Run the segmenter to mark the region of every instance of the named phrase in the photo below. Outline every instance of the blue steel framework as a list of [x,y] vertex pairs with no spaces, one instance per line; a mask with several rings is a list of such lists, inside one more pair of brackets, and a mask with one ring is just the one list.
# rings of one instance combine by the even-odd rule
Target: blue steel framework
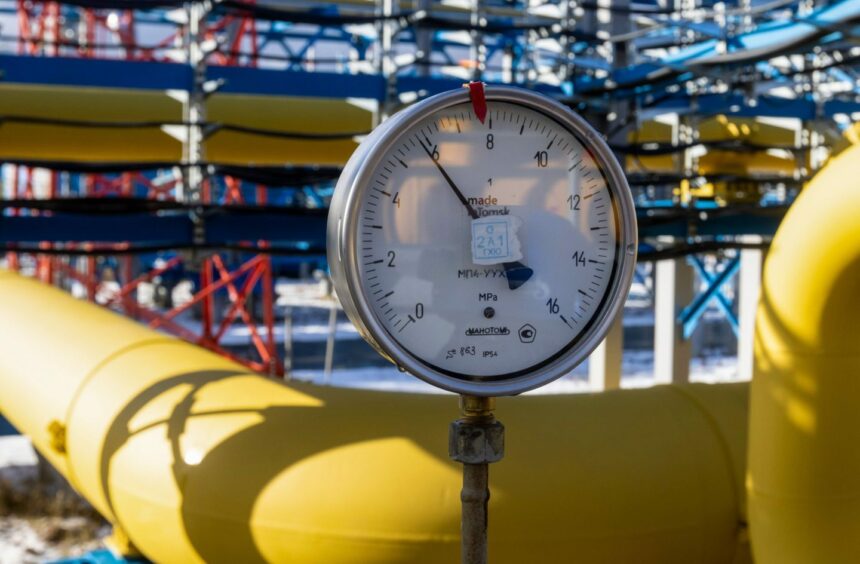
[[[860,0],[712,4],[692,1],[597,4],[589,1],[473,1],[457,6],[424,0],[335,3],[222,1],[213,3],[140,0],[82,0],[65,2],[0,1],[0,14],[17,18],[18,32],[0,34],[0,68],[7,83],[188,91],[192,95],[207,83],[227,93],[367,99],[376,102],[382,115],[411,100],[460,86],[465,79],[515,83],[555,96],[600,122],[621,154],[673,152],[688,156],[704,145],[694,138],[660,147],[627,144],[625,135],[647,117],[670,112],[697,118],[712,115],[793,118],[805,125],[844,127],[860,110],[854,71],[860,52],[851,42],[860,17]],[[14,163],[0,233],[13,266],[22,251],[38,254],[44,277],[55,282],[69,276],[97,284],[94,254],[160,252],[173,264],[186,256],[189,269],[199,271],[198,291],[209,319],[204,335],[183,335],[219,351],[212,301],[215,293],[227,293],[231,305],[227,318],[253,319],[245,303],[258,286],[271,310],[272,274],[267,261],[252,263],[257,255],[318,258],[324,246],[323,210],[337,171],[261,170],[196,162],[165,163],[153,171],[138,162],[88,169],[79,163]],[[737,271],[738,236],[771,236],[791,193],[811,172],[807,158],[813,144],[786,148],[798,154],[799,167],[793,176],[745,178],[765,194],[760,203],[779,204],[765,211],[732,205],[712,210],[712,202],[680,203],[663,197],[682,180],[695,180],[697,175],[631,174],[640,212],[643,257],[689,255],[706,287],[679,316],[688,337],[708,305],[715,302],[736,330],[734,307],[722,290]],[[20,200],[32,197],[27,179],[37,165],[52,169],[52,186],[66,186],[61,199],[113,197],[125,203],[111,214]],[[163,267],[153,270],[127,262],[120,292],[129,314],[143,314],[128,298],[140,282],[166,273]],[[267,311],[268,342],[257,348],[261,358],[248,365],[274,374],[280,370],[271,341],[273,311]],[[195,167],[202,172],[205,208],[184,198]],[[727,257],[710,271],[695,253],[716,250]],[[232,248],[233,272],[212,251]],[[148,199],[171,200],[178,205],[156,209],[141,205]],[[198,14],[203,28],[192,37],[189,22]],[[239,127],[243,125],[197,122],[193,126]],[[672,246],[655,240],[671,235]],[[13,121],[14,107],[2,118]],[[183,256],[167,249],[186,249]]]

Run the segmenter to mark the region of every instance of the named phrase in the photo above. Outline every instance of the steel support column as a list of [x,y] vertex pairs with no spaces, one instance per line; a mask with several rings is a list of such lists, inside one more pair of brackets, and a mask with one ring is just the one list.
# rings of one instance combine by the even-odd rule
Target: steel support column
[[623,345],[623,312],[614,321],[604,339],[588,358],[588,373],[589,389],[594,392],[621,388]]
[[738,322],[739,326],[738,339],[738,378],[742,380],[751,380],[753,373],[754,347],[754,328],[756,312],[760,295],[764,252],[759,249],[743,249],[740,254],[740,270],[738,276]]
[[682,325],[679,320],[679,315],[684,307],[693,299],[694,270],[684,259],[657,261],[655,271],[655,316],[654,339],[654,373],[656,383],[681,383],[689,381],[691,353],[691,343],[684,338]]

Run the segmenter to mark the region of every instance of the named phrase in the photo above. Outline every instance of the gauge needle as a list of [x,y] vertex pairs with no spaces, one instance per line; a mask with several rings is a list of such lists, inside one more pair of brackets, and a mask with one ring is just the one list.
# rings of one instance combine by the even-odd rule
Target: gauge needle
[[[508,281],[509,289],[514,290],[518,288],[531,278],[533,274],[533,270],[517,260],[513,262],[507,262],[502,264]],[[457,197],[466,208],[468,213],[474,220],[480,217],[478,213],[459,189],[429,149],[421,140],[418,141],[430,159],[435,165]]]

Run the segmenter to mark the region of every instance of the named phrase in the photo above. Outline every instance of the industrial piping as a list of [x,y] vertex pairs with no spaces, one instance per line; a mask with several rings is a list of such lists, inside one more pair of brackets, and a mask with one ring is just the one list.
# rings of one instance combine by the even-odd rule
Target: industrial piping
[[[250,373],[228,360],[152,331],[39,283],[0,270],[0,408],[63,475],[148,557],[158,562],[436,562],[456,559],[459,475],[445,453],[445,424],[455,413],[453,398],[286,385]],[[499,402],[510,433],[509,457],[494,471],[490,551],[495,562],[550,561],[669,563],[749,562],[743,526],[746,417],[746,385],[699,386],[690,385],[575,396],[532,396]],[[860,177],[860,147],[856,146],[837,156],[800,196],[777,235],[766,264],[756,337],[756,374],[752,385],[747,486],[753,550],[757,564],[860,562],[860,386],[860,328],[857,301],[860,290],[860,197],[849,180]]]
[[860,562],[860,189],[860,145],[855,145],[832,160],[803,191],[786,216],[773,241],[765,267],[761,298],[756,322],[755,351],[756,364],[751,391],[748,488],[753,553],[757,564],[836,564]]
[[[458,412],[452,396],[385,393],[283,383],[258,376],[217,355],[147,329],[131,321],[32,280],[4,272],[0,274],[0,409],[70,481],[146,557],[158,562],[423,563],[454,562],[458,554],[460,473],[447,456],[447,424]],[[553,562],[667,564],[729,564],[749,561],[743,526],[747,385],[666,386],[593,395],[533,396],[500,400],[497,408],[508,429],[508,457],[493,470],[489,554],[494,563]]]

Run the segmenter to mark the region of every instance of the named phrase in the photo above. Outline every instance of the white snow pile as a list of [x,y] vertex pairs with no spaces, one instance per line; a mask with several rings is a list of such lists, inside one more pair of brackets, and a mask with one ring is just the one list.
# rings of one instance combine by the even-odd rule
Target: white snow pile
[[[293,370],[290,375],[294,380],[341,387],[397,392],[444,393],[440,390],[408,374],[402,372],[393,367],[364,367],[335,369],[328,377],[322,369],[304,370]],[[717,383],[738,381],[737,357],[713,355],[693,358],[690,365],[690,382]],[[655,385],[654,375],[653,351],[625,351],[623,358],[623,369],[622,388],[640,388]],[[528,394],[550,394],[583,393],[591,390],[587,377],[587,361],[569,374]]]
[[100,547],[102,538],[109,532],[107,525],[97,516],[94,511],[65,485],[40,481],[37,456],[28,439],[22,436],[0,436],[0,564],[19,564],[44,562],[82,554]]

